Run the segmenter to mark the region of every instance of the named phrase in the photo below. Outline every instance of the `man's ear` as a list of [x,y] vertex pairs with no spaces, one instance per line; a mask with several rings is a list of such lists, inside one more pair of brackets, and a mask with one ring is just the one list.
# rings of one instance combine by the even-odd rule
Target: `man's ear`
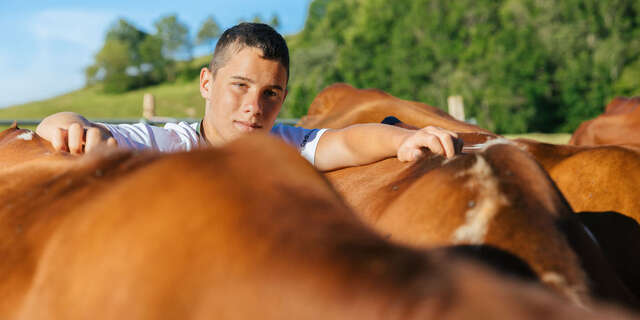
[[213,80],[212,72],[206,67],[201,68],[200,76],[200,80],[199,87],[201,95],[204,99],[208,99],[212,84]]
[[288,94],[288,89],[285,88],[284,92],[283,103],[283,105],[286,100],[286,98]]

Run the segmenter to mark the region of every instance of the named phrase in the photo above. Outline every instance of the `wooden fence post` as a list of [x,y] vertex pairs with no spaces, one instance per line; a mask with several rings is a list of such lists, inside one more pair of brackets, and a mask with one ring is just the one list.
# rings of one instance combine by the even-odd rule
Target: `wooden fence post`
[[143,115],[142,113],[143,118],[150,120],[154,118],[155,118],[155,100],[153,95],[149,93],[145,93],[143,97]]
[[465,116],[463,100],[462,96],[449,96],[447,100],[448,104],[448,113],[456,119],[461,121],[465,121]]

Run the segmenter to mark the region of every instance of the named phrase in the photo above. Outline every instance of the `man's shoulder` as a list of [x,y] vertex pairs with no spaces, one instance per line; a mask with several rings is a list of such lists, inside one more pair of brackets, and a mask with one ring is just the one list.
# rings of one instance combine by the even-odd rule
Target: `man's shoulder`
[[181,122],[173,123],[166,123],[164,127],[165,129],[170,130],[185,130],[199,132],[200,124],[202,122],[195,122],[191,123],[184,121],[179,121]]
[[284,124],[277,124],[272,127],[271,132],[275,134],[294,133],[305,133],[318,129],[310,129]]

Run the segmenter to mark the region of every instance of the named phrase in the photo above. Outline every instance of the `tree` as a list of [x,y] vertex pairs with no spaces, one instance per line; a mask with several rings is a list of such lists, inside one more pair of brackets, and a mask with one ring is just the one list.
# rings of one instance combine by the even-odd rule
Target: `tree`
[[137,55],[138,54],[137,49],[139,45],[149,34],[141,30],[136,27],[130,22],[120,17],[111,27],[108,31],[106,36],[106,40],[118,40],[128,44],[131,51],[131,55],[134,60],[138,58]]
[[189,60],[192,58],[192,44],[189,35],[189,30],[187,25],[178,20],[177,15],[173,14],[161,18],[154,23],[156,30],[156,36],[163,42],[163,52],[164,56],[177,60],[181,58],[185,58]]
[[269,25],[275,29],[278,30],[280,27],[280,21],[277,14],[275,12],[271,17]]
[[89,66],[85,68],[85,72],[86,86],[90,86],[94,85],[100,81],[98,74],[99,72],[99,68],[98,66],[94,64]]
[[156,36],[149,36],[140,44],[139,49],[142,63],[140,67],[145,84],[157,84],[167,79],[167,66],[170,62],[163,56],[162,51],[163,44],[161,39]]
[[131,23],[124,19],[118,19],[109,29],[106,34],[104,45],[95,57],[95,63],[85,69],[86,83],[90,85],[101,82],[105,85],[103,87],[106,92],[123,92],[146,84],[142,77],[141,66],[143,62],[139,50],[139,46],[149,35],[136,27]]
[[[418,0],[396,1],[312,0],[305,27],[290,43],[292,54],[292,77],[289,85],[291,94],[286,106],[296,114],[302,113],[323,85],[343,80],[359,88],[375,87],[402,98],[445,107],[448,95],[457,94],[464,96],[467,114],[476,119],[480,125],[498,133],[573,131],[579,123],[600,113],[607,101],[616,95],[637,95],[640,71],[640,3],[636,0],[567,0],[563,1],[543,0]],[[322,46],[335,47],[333,52],[317,51]],[[324,57],[309,64],[311,57]]]
[[121,40],[113,39],[108,39],[95,57],[97,69],[104,70],[104,78],[102,79],[104,86],[104,91],[110,93],[121,93],[126,91],[135,86],[135,80],[131,74],[130,67],[132,63],[130,53],[129,44]]
[[219,25],[216,21],[213,16],[209,16],[203,23],[198,32],[196,40],[196,44],[200,45],[207,44],[211,47],[211,51],[213,51],[213,46],[214,40],[220,36],[221,32]]
[[263,23],[262,17],[258,14],[255,14],[252,20],[252,22],[257,23]]

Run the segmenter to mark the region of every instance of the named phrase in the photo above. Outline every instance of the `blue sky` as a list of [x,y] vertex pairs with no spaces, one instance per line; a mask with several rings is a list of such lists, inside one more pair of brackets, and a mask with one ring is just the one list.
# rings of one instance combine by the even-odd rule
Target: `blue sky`
[[[84,85],[84,67],[92,63],[94,54],[100,49],[104,39],[104,35],[110,24],[120,17],[127,19],[148,32],[153,32],[153,22],[163,15],[175,13],[189,26],[192,37],[208,15],[213,15],[222,28],[230,27],[242,19],[250,19],[256,14],[260,14],[266,21],[275,13],[279,16],[281,25],[280,31],[285,34],[296,33],[302,29],[310,0],[279,0],[275,1],[251,0],[166,1],[162,0],[150,1],[124,0],[96,1],[56,0],[52,1],[0,0],[0,108],[15,104],[44,99],[80,88]],[[205,54],[208,48],[202,47],[195,50],[196,55]]]

